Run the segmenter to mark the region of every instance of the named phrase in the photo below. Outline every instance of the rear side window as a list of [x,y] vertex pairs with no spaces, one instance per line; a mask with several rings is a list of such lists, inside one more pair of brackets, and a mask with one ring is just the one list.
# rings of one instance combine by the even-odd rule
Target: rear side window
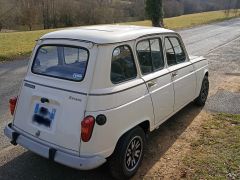
[[112,83],[116,84],[122,82],[135,78],[136,78],[137,74],[136,66],[135,65],[133,55],[131,50],[129,46],[125,45],[121,46],[120,46],[114,49],[112,56],[111,69],[111,79]]
[[160,39],[156,38],[157,39],[151,39],[140,41],[137,45],[137,53],[140,66],[141,70],[143,74],[148,74],[155,71],[162,69],[164,66],[164,60],[163,56],[161,43]]
[[151,53],[152,59],[153,71],[155,71],[163,68],[164,66],[164,61],[163,56],[161,43],[160,43],[159,39],[151,39],[150,41]]
[[79,47],[66,46],[54,45],[45,45],[38,48],[33,64],[32,69],[33,73],[57,78],[70,80],[75,81],[82,81],[85,75],[88,60],[89,56],[89,53],[87,49]]
[[168,65],[170,66],[184,62],[185,62],[186,58],[186,56],[182,46],[178,38],[174,37],[166,37],[165,40],[166,54]]

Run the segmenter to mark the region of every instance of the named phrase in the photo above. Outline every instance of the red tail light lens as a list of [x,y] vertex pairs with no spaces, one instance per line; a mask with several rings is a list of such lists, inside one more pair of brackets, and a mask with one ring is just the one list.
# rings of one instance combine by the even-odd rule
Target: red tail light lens
[[93,130],[95,122],[95,118],[92,116],[89,116],[85,117],[81,123],[81,137],[82,141],[87,142],[89,141],[92,135]]
[[16,107],[17,99],[19,97],[14,97],[10,99],[9,102],[9,108],[12,116],[14,114],[15,108]]

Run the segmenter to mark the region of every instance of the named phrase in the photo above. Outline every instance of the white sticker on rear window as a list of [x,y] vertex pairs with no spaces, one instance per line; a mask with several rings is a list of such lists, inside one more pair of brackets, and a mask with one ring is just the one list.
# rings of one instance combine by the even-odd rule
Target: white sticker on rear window
[[73,76],[74,79],[82,79],[82,75],[77,73],[74,73]]

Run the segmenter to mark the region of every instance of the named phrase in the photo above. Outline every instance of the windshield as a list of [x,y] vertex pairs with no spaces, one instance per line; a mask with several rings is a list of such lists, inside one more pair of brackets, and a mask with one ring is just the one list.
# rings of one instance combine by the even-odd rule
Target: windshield
[[82,81],[85,75],[88,60],[89,56],[89,53],[87,49],[80,47],[69,46],[57,45],[45,45],[38,48],[32,67],[32,72],[36,74],[39,74],[58,78],[70,80],[75,81]]

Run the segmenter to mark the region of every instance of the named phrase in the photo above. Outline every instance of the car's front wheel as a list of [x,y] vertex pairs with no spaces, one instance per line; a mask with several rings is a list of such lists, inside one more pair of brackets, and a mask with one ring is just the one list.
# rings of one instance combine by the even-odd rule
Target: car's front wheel
[[145,144],[145,134],[142,128],[138,127],[136,127],[130,131],[125,134],[119,141],[112,156],[110,157],[109,162],[109,166],[112,176],[117,179],[127,179],[133,176],[137,171],[142,161],[144,152]]

